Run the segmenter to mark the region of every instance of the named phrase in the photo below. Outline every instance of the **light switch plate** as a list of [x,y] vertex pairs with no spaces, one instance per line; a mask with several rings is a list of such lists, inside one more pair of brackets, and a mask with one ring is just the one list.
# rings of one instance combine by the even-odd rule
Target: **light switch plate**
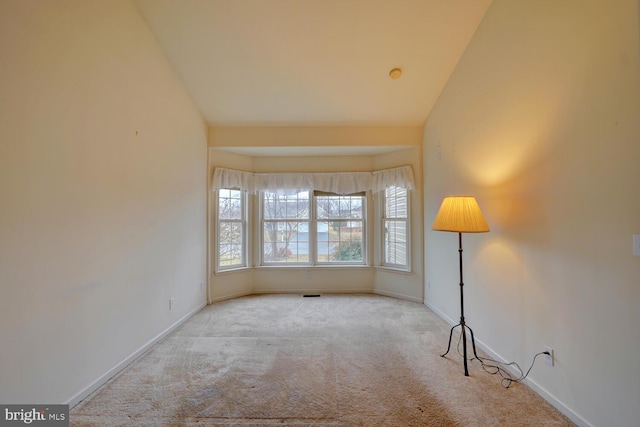
[[633,252],[634,256],[640,256],[640,234],[634,234],[633,237]]

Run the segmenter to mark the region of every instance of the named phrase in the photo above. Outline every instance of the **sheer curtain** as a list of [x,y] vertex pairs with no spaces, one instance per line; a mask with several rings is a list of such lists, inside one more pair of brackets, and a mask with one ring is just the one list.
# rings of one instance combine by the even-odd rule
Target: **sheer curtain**
[[410,189],[414,189],[414,180],[411,166],[400,167],[371,172],[306,173],[253,173],[222,168],[216,168],[214,172],[212,187],[215,191],[224,188],[232,188],[250,192],[268,191],[294,194],[301,190],[314,190],[338,194],[351,194],[369,191],[378,192],[388,187],[395,186]]

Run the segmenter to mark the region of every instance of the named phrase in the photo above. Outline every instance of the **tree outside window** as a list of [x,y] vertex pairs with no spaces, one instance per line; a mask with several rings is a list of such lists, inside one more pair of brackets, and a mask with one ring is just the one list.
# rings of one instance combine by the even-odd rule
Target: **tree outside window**
[[309,216],[310,208],[309,191],[301,191],[294,194],[286,194],[278,191],[272,192],[267,191],[262,193],[263,243],[263,263],[309,263]]
[[230,189],[220,189],[218,192],[218,266],[220,269],[241,267],[246,266],[245,257],[245,234],[246,214],[245,212],[246,194],[242,191]]

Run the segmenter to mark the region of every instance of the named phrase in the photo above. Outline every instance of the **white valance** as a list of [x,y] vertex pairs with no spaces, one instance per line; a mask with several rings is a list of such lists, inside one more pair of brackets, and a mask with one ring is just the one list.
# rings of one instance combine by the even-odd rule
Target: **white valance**
[[306,190],[313,189],[314,187],[312,174],[302,173],[259,173],[254,175],[255,191],[258,192],[260,191],[283,192],[287,194],[294,194],[302,190]]
[[319,173],[313,174],[313,189],[319,191],[340,194],[351,194],[369,191],[371,188],[371,174],[368,172],[347,172],[345,173]]
[[414,189],[415,186],[413,174],[411,166],[400,167],[382,170],[372,172],[372,191],[375,192],[383,191],[385,188],[394,186],[403,188]]
[[243,191],[254,192],[254,173],[222,168],[216,168],[214,171],[212,186],[214,190],[223,189],[238,189]]
[[414,189],[414,181],[411,166],[402,167],[370,172],[307,173],[253,173],[221,168],[216,168],[214,172],[212,187],[215,190],[226,188],[232,188],[250,192],[267,191],[276,191],[293,192],[301,190],[314,190],[339,194],[351,194],[369,191],[377,192],[391,186]]

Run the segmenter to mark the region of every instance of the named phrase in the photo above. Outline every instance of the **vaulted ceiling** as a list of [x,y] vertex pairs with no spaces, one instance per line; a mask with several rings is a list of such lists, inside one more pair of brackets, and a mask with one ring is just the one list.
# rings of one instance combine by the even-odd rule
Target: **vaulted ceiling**
[[[207,122],[215,126],[419,126],[423,124],[492,0],[138,0],[136,4],[158,42]],[[403,69],[399,79],[391,79],[388,72],[396,67]]]

